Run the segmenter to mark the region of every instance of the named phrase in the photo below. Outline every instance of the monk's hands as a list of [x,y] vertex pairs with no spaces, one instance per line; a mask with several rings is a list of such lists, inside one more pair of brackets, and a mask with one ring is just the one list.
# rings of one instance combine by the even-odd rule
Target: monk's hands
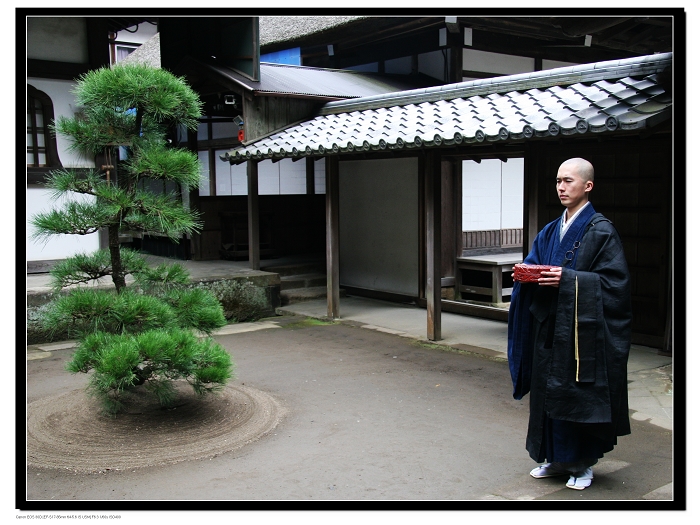
[[540,277],[538,280],[539,286],[547,286],[558,287],[561,280],[562,268],[560,267],[551,267],[549,271],[544,271],[540,273]]

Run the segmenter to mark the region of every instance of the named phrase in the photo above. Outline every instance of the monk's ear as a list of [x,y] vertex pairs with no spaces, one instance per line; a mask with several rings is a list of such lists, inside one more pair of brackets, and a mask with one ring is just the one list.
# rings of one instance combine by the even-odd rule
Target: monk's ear
[[594,184],[593,181],[589,181],[591,180],[587,181],[586,182],[584,190],[586,192],[590,192],[593,188]]

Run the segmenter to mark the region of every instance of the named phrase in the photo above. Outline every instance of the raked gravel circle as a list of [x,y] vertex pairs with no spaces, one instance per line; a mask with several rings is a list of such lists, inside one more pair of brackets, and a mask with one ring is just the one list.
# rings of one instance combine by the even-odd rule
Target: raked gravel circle
[[242,385],[228,385],[219,393],[198,397],[186,383],[177,382],[178,400],[172,409],[163,409],[144,391],[129,395],[127,409],[115,417],[102,415],[97,400],[88,396],[84,388],[55,397],[48,397],[29,403],[27,411],[27,461],[29,466],[84,472],[116,471],[172,464],[184,461],[209,458],[238,449],[255,441],[275,428],[284,414],[284,409],[270,394]]

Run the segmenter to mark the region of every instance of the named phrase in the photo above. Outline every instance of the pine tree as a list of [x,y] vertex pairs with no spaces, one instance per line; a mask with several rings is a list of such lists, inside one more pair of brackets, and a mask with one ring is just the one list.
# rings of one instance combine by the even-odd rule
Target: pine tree
[[[199,184],[199,161],[194,152],[169,146],[167,131],[180,128],[196,129],[202,102],[185,81],[166,71],[142,65],[126,65],[94,70],[80,77],[74,92],[80,111],[73,117],[58,117],[53,130],[71,139],[71,148],[87,156],[108,159],[106,164],[90,170],[55,170],[47,178],[47,186],[62,203],[50,211],[32,217],[37,240],[63,234],[86,235],[106,228],[110,248],[91,254],[79,254],[63,261],[51,271],[55,290],[69,287],[69,293],[56,299],[45,315],[45,324],[77,336],[81,344],[66,368],[73,372],[92,372],[89,389],[100,396],[109,412],[115,413],[121,408],[120,393],[143,384],[165,405],[172,401],[174,379],[186,379],[200,395],[220,388],[233,376],[233,364],[228,353],[210,338],[202,339],[193,334],[193,329],[207,334],[226,323],[220,303],[206,290],[187,288],[188,274],[180,264],[149,268],[141,254],[120,247],[119,232],[142,232],[163,234],[174,240],[202,229],[198,214],[185,208],[178,193],[152,192],[155,180],[185,192]],[[111,275],[114,291],[82,286]],[[126,275],[135,277],[134,289],[127,288]]]
[[164,70],[141,65],[127,65],[94,70],[81,77],[75,90],[76,102],[83,110],[74,117],[58,117],[55,126],[56,132],[71,138],[71,148],[89,156],[103,155],[108,159],[116,158],[119,147],[129,152],[128,158],[120,163],[117,181],[109,179],[115,168],[106,164],[107,178],[101,169],[89,170],[59,170],[52,172],[46,186],[53,189],[57,198],[74,192],[95,197],[91,202],[72,200],[60,209],[37,215],[33,221],[38,238],[59,234],[90,234],[106,227],[108,234],[112,278],[118,293],[126,286],[124,278],[129,269],[122,268],[119,244],[119,231],[144,231],[165,234],[173,239],[199,230],[200,224],[195,213],[184,208],[175,195],[159,195],[144,189],[144,182],[158,180],[178,184],[184,192],[199,184],[199,166],[197,156],[188,150],[166,147],[168,126],[182,126],[195,130],[202,110],[198,95],[183,81]]

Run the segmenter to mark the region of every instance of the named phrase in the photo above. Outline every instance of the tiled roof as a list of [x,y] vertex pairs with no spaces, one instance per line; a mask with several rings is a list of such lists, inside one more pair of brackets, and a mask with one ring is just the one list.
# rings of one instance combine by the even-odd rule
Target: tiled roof
[[289,94],[325,98],[347,98],[370,97],[392,92],[404,91],[416,87],[397,75],[394,80],[389,76],[355,71],[317,68],[270,63],[260,63],[260,81],[253,81],[231,68],[210,64],[205,66],[226,78],[257,94]]
[[[409,82],[401,75],[389,75],[348,70],[326,69],[264,62],[260,63],[260,81],[254,81],[232,68],[215,64],[208,64],[192,57],[186,57],[180,66],[185,68],[177,73],[186,73],[188,67],[193,67],[197,70],[211,72],[249,91],[262,95],[290,95],[326,99],[370,97],[388,93],[410,90],[418,86],[432,85],[436,83],[427,81],[427,77],[415,82]],[[156,67],[161,67],[160,47],[160,34],[156,32],[154,36],[122,60],[123,63],[142,63]]]
[[283,16],[263,16],[259,17],[259,22],[260,44],[262,46],[274,43],[292,42],[308,35],[321,32],[332,28],[336,28],[343,25],[360,19],[367,18],[366,16]]
[[220,158],[235,164],[251,159],[274,159],[361,151],[429,147],[466,143],[525,140],[556,136],[638,129],[652,126],[670,117],[672,99],[659,80],[659,74],[672,65],[672,53],[569,67],[362,98],[327,103],[317,117],[228,152]]

